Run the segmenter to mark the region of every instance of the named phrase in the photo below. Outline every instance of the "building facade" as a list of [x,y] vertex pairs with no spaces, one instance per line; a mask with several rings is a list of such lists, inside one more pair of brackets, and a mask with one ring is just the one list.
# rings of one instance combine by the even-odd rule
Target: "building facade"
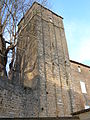
[[72,82],[74,94],[72,95],[74,95],[75,103],[75,107],[74,112],[79,111],[83,109],[87,109],[90,108],[90,86],[89,88],[90,82],[90,66],[85,65],[74,61],[70,60],[71,66],[72,81]]

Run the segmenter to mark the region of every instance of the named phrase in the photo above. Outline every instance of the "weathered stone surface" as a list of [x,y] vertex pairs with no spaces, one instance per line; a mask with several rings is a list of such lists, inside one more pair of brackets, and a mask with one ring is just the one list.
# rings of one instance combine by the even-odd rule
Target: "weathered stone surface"
[[11,84],[9,80],[5,78],[1,78],[0,76],[0,117],[8,117],[12,118],[13,117],[35,117],[39,116],[37,114],[37,101],[38,103],[37,95],[35,90],[33,91],[32,89],[25,87],[17,86],[13,86],[15,85]]
[[[73,112],[79,111],[86,108],[84,107],[87,106],[89,107],[90,105],[90,89],[89,84],[90,86],[90,79],[89,81],[90,77],[90,67],[79,63],[74,61],[69,62],[71,63],[71,72],[72,74],[71,73],[72,77],[73,93],[73,98],[75,103],[74,104],[73,108]],[[83,93],[81,88],[80,81],[84,82],[85,83],[86,93]],[[81,72],[79,72],[78,67],[81,69]]]
[[[33,15],[31,10],[27,13],[26,18],[26,19],[30,20],[27,24],[25,28],[19,36],[17,52],[16,67],[16,73],[19,69],[20,73],[20,74],[17,73],[18,74],[20,83],[25,86],[31,88],[36,95],[36,98],[40,101],[37,103],[35,103],[37,107],[37,114],[35,111],[36,116],[43,117],[54,117],[59,116],[57,117],[70,115],[71,111],[70,97],[69,92],[70,87],[67,83],[67,81],[69,82],[70,81],[68,75],[68,68],[71,66],[67,65],[66,66],[65,60],[69,64],[69,59],[67,47],[64,33],[63,22],[61,17],[57,16],[50,11],[44,8],[37,4],[34,4],[33,8],[32,6],[32,11],[35,6],[36,10],[40,10],[40,12],[34,15]],[[26,24],[26,22],[23,24],[21,20],[21,22],[19,25],[19,27],[23,25]],[[18,48],[25,49],[25,51],[21,52],[22,51]],[[29,16],[30,13],[32,17]]]

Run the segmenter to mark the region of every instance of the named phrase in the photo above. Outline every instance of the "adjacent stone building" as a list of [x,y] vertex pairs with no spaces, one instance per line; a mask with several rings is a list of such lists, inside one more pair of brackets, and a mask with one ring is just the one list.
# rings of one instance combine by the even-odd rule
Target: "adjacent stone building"
[[83,109],[87,109],[90,108],[90,86],[89,88],[90,82],[90,66],[85,65],[81,63],[70,60],[71,66],[72,81],[73,89],[74,93],[73,96],[74,94],[75,103],[74,112],[79,111]]
[[[16,59],[15,66],[12,72],[12,80],[7,79],[2,77],[0,77],[0,116],[3,117],[37,117],[35,118],[42,117],[65,117],[67,116],[71,118],[70,119],[74,120],[79,119],[78,117],[72,118],[72,117],[71,113],[84,109],[86,104],[86,108],[90,106],[90,91],[88,85],[90,84],[89,80],[90,76],[90,70],[89,72],[90,67],[76,62],[74,61],[69,60],[68,50],[65,35],[63,23],[63,18],[60,16],[54,13],[48,9],[39,4],[35,2],[32,6],[27,12],[18,25],[19,32],[17,48]],[[84,84],[84,89],[86,93],[82,93],[82,84]],[[86,90],[85,88],[85,84],[87,88]],[[68,120],[69,118],[64,118]]]

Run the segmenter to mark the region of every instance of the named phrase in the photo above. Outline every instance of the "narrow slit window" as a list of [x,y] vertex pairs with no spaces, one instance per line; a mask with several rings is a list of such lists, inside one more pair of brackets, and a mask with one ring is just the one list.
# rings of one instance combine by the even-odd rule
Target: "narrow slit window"
[[81,72],[81,69],[79,65],[78,68],[78,72]]
[[52,22],[53,22],[51,17],[49,17],[49,21]]
[[81,81],[80,80],[81,89],[82,93],[87,93],[85,83]]

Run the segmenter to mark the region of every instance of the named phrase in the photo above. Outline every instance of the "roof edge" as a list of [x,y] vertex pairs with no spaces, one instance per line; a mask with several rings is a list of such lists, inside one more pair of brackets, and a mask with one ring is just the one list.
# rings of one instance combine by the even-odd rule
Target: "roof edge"
[[86,109],[83,109],[83,110],[72,113],[71,114],[71,115],[75,115],[82,114],[88,112],[90,112],[90,108]]
[[72,60],[70,60],[70,62],[78,64],[83,66],[86,67],[90,68],[90,66],[88,65],[86,65],[82,63]]
[[36,3],[37,4],[44,8],[45,9],[51,12],[55,15],[63,19],[65,19],[63,17],[57,14],[48,8],[39,3],[35,1],[32,6]]
[[39,5],[45,9],[51,12],[58,17],[62,18],[60,19],[65,19],[63,17],[57,14],[51,10],[46,7],[35,1],[31,6],[26,12],[24,16],[22,17],[18,24],[18,26],[23,19],[26,14],[28,14],[29,10],[35,5],[33,4],[38,4]]

